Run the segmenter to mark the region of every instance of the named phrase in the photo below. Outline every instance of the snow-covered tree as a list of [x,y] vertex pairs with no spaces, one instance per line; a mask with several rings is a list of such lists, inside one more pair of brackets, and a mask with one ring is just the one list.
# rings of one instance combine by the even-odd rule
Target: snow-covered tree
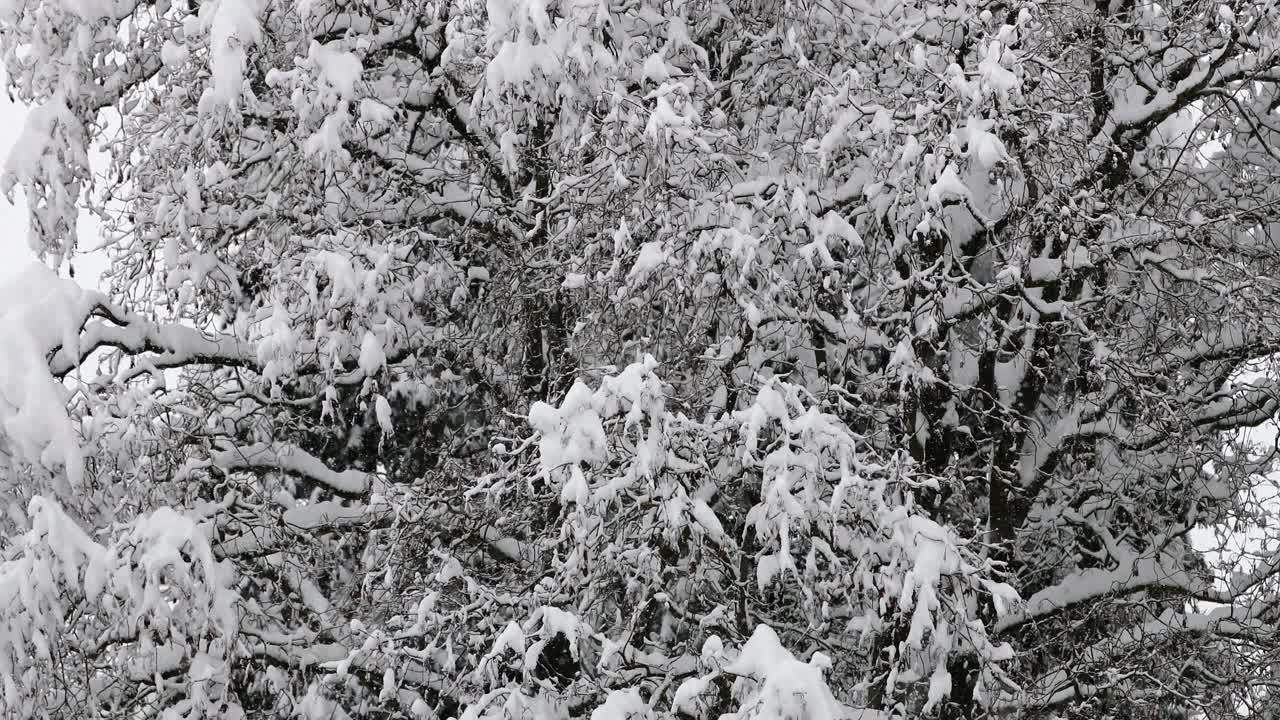
[[[6,716],[218,717],[621,718],[1161,717],[1274,713],[1280,606],[1270,451],[1241,431],[1267,424],[1280,408],[1280,383],[1268,360],[1280,347],[1276,175],[1280,168],[1280,17],[1270,3],[636,0],[7,0],[0,4],[0,42],[12,93],[34,107],[4,179],[31,207],[31,244],[46,260],[4,290],[0,403],[5,538],[0,566],[0,706]],[[98,215],[111,264],[101,293],[58,276],[77,262],[77,213]],[[1192,532],[1224,537],[1219,553],[1192,546]],[[110,158],[104,173],[91,171],[95,146]]]

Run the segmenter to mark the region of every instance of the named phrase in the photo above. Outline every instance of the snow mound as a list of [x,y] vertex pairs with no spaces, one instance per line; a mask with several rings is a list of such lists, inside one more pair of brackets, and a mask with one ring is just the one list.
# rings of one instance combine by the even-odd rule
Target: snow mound
[[84,290],[72,280],[60,278],[45,266],[34,263],[0,289],[0,333],[5,339],[4,349],[0,355],[0,427],[7,450],[20,461],[43,467],[51,471],[61,467],[73,487],[83,478],[83,456],[76,432],[66,409],[68,390],[50,372],[47,359],[50,352],[62,347],[78,357],[80,332],[84,322],[97,302],[96,294]]

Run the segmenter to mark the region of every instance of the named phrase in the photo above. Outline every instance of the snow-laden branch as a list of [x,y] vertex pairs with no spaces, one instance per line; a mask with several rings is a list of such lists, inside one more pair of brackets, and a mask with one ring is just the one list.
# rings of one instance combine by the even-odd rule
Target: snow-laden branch
[[[1102,537],[1116,561],[1115,567],[1108,569],[1089,569],[1073,573],[1030,597],[1020,608],[1002,617],[996,624],[996,632],[1003,632],[1032,621],[1043,619],[1084,602],[1158,588],[1180,591],[1193,598],[1223,605],[1208,614],[1180,614],[1176,617],[1162,619],[1160,627],[1170,627],[1183,631],[1211,631],[1233,635],[1243,635],[1259,629],[1262,617],[1269,605],[1251,600],[1248,594],[1280,571],[1280,551],[1262,561],[1250,572],[1236,574],[1221,588],[1183,568],[1179,558],[1170,555],[1142,556],[1115,544],[1104,533]],[[1153,626],[1134,630],[1150,633]]]
[[[1208,612],[1194,612],[1167,610],[1158,617],[1116,631],[1074,654],[1070,664],[1054,668],[1025,686],[1022,692],[1002,698],[993,704],[992,709],[1001,714],[1059,705],[1080,698],[1086,698],[1109,687],[1114,687],[1114,683],[1103,685],[1077,682],[1083,668],[1112,668],[1117,657],[1141,649],[1149,650],[1153,645],[1182,635],[1192,635],[1210,639],[1237,640],[1257,640],[1260,636],[1274,631],[1274,626],[1257,619],[1254,609],[1235,605],[1216,608]],[[1114,682],[1123,682],[1125,677],[1117,677]]]
[[1196,363],[1232,357],[1258,358],[1280,351],[1280,317],[1263,317],[1248,325],[1241,322],[1225,323],[1219,326],[1206,328],[1203,337],[1197,341],[1173,350],[1169,356],[1182,363]]
[[[1069,683],[1065,686],[1041,695],[1026,694],[1013,700],[1002,700],[994,704],[991,709],[997,715],[1001,715],[1047,709],[1080,699],[1086,699],[1102,693],[1114,687],[1125,678],[1119,677],[1114,682],[1100,683]],[[1137,700],[1148,697],[1159,698],[1165,690],[1148,690],[1128,689],[1125,694],[1128,700]]]
[[[91,313],[87,313],[77,342],[64,342],[51,349],[49,367],[53,377],[60,378],[75,370],[95,352],[103,348],[115,348],[127,354],[144,358],[146,368],[159,370],[197,365],[247,368],[259,373],[264,369],[257,344],[226,333],[213,333],[177,323],[160,323],[118,309],[101,299]],[[360,347],[346,348],[337,359],[340,365],[350,369],[331,378],[334,385],[348,385],[361,382],[366,374],[359,366]],[[413,355],[413,348],[392,338],[384,352],[388,365],[399,362]],[[318,342],[303,339],[294,350],[298,358],[316,358],[319,354]],[[319,368],[318,362],[298,362],[297,373],[316,372]],[[116,380],[128,380],[129,375]]]
[[55,350],[49,364],[54,377],[62,377],[79,367],[92,353],[102,348],[113,347],[132,355],[151,353],[147,361],[157,369],[180,367],[193,364],[213,364],[228,366],[256,368],[258,361],[255,347],[247,342],[226,334],[217,335],[206,333],[191,327],[175,324],[160,324],[132,314],[112,314],[113,321],[97,320],[88,322],[83,329],[78,347],[63,345]]
[[[1227,431],[1257,426],[1273,418],[1280,407],[1280,381],[1267,380],[1243,385],[1239,391],[1217,397],[1197,407],[1188,408],[1185,414],[1171,419],[1178,426],[1205,431]],[[1153,448],[1169,441],[1171,437],[1167,427],[1152,427],[1133,433],[1122,439],[1122,444],[1127,448],[1141,450]]]
[[1230,604],[1235,598],[1230,592],[1215,589],[1176,564],[1178,559],[1165,556],[1157,557],[1125,557],[1123,552],[1115,567],[1110,569],[1089,569],[1070,574],[1060,581],[1033,594],[1023,606],[1001,618],[996,622],[996,632],[1003,632],[1026,623],[1049,617],[1082,603],[1110,596],[1123,595],[1140,591],[1159,588],[1177,590],[1199,599],[1226,604]]
[[284,511],[274,523],[272,518],[262,518],[261,523],[250,525],[238,534],[220,539],[214,546],[219,558],[254,556],[277,551],[293,540],[296,532],[359,530],[367,531],[388,526],[395,516],[393,508],[387,505],[344,504],[338,501],[328,500],[290,508]]
[[[1126,450],[1145,451],[1160,447],[1177,437],[1176,430],[1193,430],[1199,432],[1220,432],[1258,426],[1272,419],[1280,407],[1280,382],[1271,379],[1247,384],[1233,393],[1223,393],[1201,404],[1182,408],[1181,412],[1169,414],[1166,423],[1137,429],[1129,428],[1122,414],[1105,404],[1089,413],[1091,419],[1087,422],[1080,422],[1085,411],[1073,411],[1056,421],[1051,432],[1046,434],[1044,445],[1034,453],[1035,459],[1046,458],[1068,441],[1104,437],[1111,438]],[[1035,462],[1023,462],[1031,471],[1039,468]]]
[[[267,658],[290,667],[320,667],[332,669],[340,667],[348,671],[361,671],[383,675],[388,667],[395,667],[397,677],[404,688],[428,689],[441,694],[456,692],[456,684],[439,672],[428,666],[425,659],[402,652],[393,656],[376,650],[368,651],[358,646],[353,648],[341,643],[327,642],[300,642],[255,635],[243,640],[251,655]],[[401,693],[413,691],[402,688]]]
[[279,471],[296,475],[326,487],[340,495],[358,496],[368,492],[374,475],[363,471],[355,470],[334,471],[318,458],[297,447],[281,443],[257,443],[212,452],[209,459],[189,462],[178,474],[185,475],[195,470],[213,468],[226,472],[247,471]]
[[1238,48],[1234,41],[1228,40],[1213,53],[1197,61],[1198,68],[1179,81],[1173,88],[1162,88],[1145,102],[1118,106],[1111,113],[1110,119],[1117,129],[1146,127],[1159,122],[1188,104],[1194,96],[1210,84],[1224,67],[1232,52]]

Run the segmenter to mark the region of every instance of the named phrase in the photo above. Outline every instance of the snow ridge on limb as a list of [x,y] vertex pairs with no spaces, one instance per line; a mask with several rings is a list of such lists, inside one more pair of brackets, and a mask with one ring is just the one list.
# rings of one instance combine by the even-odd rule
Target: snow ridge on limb
[[334,471],[313,455],[300,448],[277,443],[258,443],[252,445],[230,448],[213,452],[207,460],[196,461],[186,465],[179,475],[184,476],[197,469],[214,468],[223,472],[232,472],[244,470],[274,470],[295,474],[345,496],[361,496],[370,489],[374,474],[355,470]]

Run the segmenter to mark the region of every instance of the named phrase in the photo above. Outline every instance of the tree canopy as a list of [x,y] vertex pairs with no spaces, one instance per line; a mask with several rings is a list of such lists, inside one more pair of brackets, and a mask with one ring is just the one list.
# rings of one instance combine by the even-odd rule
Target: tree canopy
[[[30,244],[46,259],[0,291],[0,553],[0,713],[7,717],[551,720],[881,720],[892,717],[994,718],[1275,717],[1280,611],[1272,447],[1255,441],[1280,408],[1280,379],[1269,360],[1280,348],[1280,9],[1265,1],[752,0],[2,0],[0,45],[11,94],[33,108],[2,182],[31,208]],[[84,250],[76,218],[86,208],[99,218],[110,265],[100,291],[64,278]]]

